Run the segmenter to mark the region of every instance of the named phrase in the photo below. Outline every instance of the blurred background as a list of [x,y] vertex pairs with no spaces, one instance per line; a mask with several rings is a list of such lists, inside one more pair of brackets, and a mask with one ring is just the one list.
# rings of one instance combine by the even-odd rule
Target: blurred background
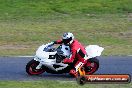
[[5,56],[34,55],[37,48],[41,45],[61,38],[62,34],[65,32],[72,32],[79,41],[86,46],[86,45],[95,44],[99,45],[105,48],[103,55],[109,56],[112,55],[131,55],[132,53],[132,0],[0,0],[0,56]]

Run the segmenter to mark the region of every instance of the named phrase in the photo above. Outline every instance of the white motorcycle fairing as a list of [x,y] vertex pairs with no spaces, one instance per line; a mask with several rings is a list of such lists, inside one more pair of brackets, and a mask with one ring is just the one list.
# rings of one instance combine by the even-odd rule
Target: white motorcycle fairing
[[[57,72],[61,71],[69,66],[67,65],[69,64],[65,64],[61,62],[59,63],[56,62],[57,59],[56,54],[58,54],[60,52],[66,57],[70,57],[71,54],[69,46],[64,45],[60,45],[57,49],[51,52],[47,51],[50,49],[53,49],[53,46],[50,46],[53,44],[49,43],[45,45],[40,46],[40,47],[37,49],[36,54],[34,58],[34,60],[35,60],[39,62],[40,62],[38,66],[37,65],[36,69],[40,69],[43,65],[44,66],[48,68],[53,71]],[[88,56],[88,58],[93,58],[101,55],[101,54],[104,49],[104,48],[101,47],[97,45],[90,45],[85,48]],[[58,67],[55,67],[56,66]]]
[[[43,65],[47,67],[52,70],[57,71],[61,70],[67,67],[68,65],[69,64],[65,64],[61,62],[62,63],[56,63],[56,59],[55,55],[57,54],[57,51],[52,52],[48,52],[43,49],[47,48],[48,49],[53,47],[47,47],[51,44],[50,43],[45,45],[40,46],[36,52],[36,54],[34,60],[39,61],[40,62],[39,66],[36,67],[36,69],[42,68],[40,67]],[[61,47],[61,51],[63,51],[63,53],[65,56],[69,56],[71,53],[70,52],[70,48],[68,46],[62,45]],[[56,65],[61,66],[57,68],[53,66]]]

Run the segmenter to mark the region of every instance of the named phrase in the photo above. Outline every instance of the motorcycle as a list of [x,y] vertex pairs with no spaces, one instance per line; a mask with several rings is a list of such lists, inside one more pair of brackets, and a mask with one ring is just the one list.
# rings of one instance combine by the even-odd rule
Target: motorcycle
[[[70,47],[66,45],[62,44],[63,45],[59,45],[56,49],[51,43],[49,43],[45,45],[44,44],[37,49],[36,54],[32,60],[27,63],[26,68],[26,72],[30,75],[39,75],[45,72],[55,74],[69,73],[70,70],[74,68],[74,66],[75,62],[74,62],[70,64],[65,64],[61,61],[66,58],[69,58],[71,54],[70,49]],[[90,45],[85,48],[89,59],[88,59],[86,64],[84,65],[84,69],[86,74],[92,74],[98,70],[99,66],[99,59],[98,61],[97,56],[100,56],[102,52],[105,49],[101,47],[100,47],[97,45]]]

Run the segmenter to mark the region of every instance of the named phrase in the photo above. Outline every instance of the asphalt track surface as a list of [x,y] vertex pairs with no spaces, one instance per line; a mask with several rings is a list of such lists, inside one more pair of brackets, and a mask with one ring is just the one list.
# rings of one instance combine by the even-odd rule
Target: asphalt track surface
[[[32,59],[34,58],[32,57],[0,57],[0,80],[23,80],[21,81],[30,80],[46,80],[44,79],[53,80],[65,80],[63,81],[69,80],[67,81],[71,80],[75,80],[75,78],[72,78],[70,75],[66,74],[55,74],[43,73],[42,75],[36,76],[30,76],[26,73],[25,68],[26,64]],[[130,74],[132,77],[132,56],[110,56],[108,57],[98,57],[98,58],[100,62],[100,67],[96,73],[93,74]]]

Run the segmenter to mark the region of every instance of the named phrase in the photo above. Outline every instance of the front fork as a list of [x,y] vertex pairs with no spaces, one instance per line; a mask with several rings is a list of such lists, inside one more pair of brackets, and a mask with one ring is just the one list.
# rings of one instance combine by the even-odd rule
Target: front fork
[[38,70],[39,68],[40,70],[43,64],[39,61],[42,59],[40,59],[36,57],[33,59],[39,62],[40,62],[36,68]]
[[37,71],[39,69],[41,69],[42,65],[42,63],[38,63],[40,64],[36,67]]

